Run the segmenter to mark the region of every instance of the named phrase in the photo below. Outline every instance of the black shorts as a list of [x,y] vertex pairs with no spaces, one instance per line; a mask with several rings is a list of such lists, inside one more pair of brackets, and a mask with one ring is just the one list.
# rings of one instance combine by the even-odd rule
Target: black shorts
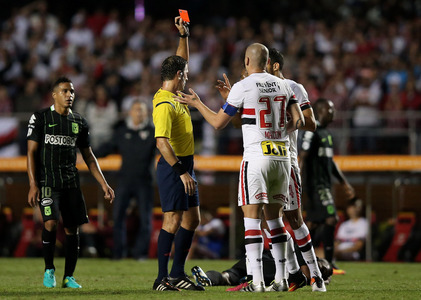
[[333,197],[331,193],[331,189],[327,187],[319,187],[314,189],[308,189],[308,202],[306,208],[307,215],[306,218],[309,221],[316,223],[324,223],[325,220],[330,217],[336,217],[336,209]]
[[39,205],[44,222],[51,220],[59,220],[61,212],[64,227],[69,228],[81,225],[89,222],[87,214],[86,205],[81,191],[79,188],[67,189],[60,189],[48,187],[41,187],[41,200],[39,201]]
[[[161,155],[157,165],[157,181],[161,204],[162,210],[163,212],[176,211],[187,211],[189,208],[199,206],[199,198],[197,184],[195,192],[191,197],[185,191],[184,185],[179,176],[165,160]],[[189,156],[185,157],[178,157],[194,180],[196,179],[193,167],[193,156]]]

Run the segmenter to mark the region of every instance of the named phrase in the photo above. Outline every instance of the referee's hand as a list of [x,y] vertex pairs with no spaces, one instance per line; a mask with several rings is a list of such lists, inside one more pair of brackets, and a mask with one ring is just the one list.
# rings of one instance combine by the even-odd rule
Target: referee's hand
[[185,193],[189,195],[190,196],[194,195],[195,189],[196,191],[196,186],[197,182],[192,178],[188,172],[184,173],[185,174],[180,175],[180,179],[181,179],[184,185],[185,189]]

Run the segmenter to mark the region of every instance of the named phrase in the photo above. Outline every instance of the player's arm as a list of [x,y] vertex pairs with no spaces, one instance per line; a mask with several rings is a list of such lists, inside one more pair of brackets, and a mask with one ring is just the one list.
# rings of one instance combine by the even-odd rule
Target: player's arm
[[101,170],[97,160],[95,156],[92,151],[92,147],[89,147],[85,148],[81,148],[80,150],[83,158],[90,172],[101,186],[104,193],[104,199],[109,200],[111,204],[112,203],[115,197],[113,189],[109,186]]
[[337,178],[345,192],[345,195],[350,199],[354,197],[355,197],[355,192],[353,187],[349,184],[344,175],[337,165],[333,160],[332,162],[332,174],[333,174],[335,178]]
[[180,38],[176,54],[177,55],[182,57],[188,61],[189,59],[189,47],[188,42],[189,30],[187,26],[187,23],[182,20],[180,16],[175,17],[175,25],[177,28],[179,32]]
[[36,159],[39,147],[39,143],[33,140],[28,140],[27,145],[28,150],[27,151],[27,172],[29,179],[29,184],[30,186],[28,196],[28,204],[32,207],[36,207],[38,203],[40,196],[40,191],[37,183],[36,172]]
[[288,106],[288,110],[291,116],[291,120],[289,121],[287,125],[287,129],[288,133],[298,129],[303,129],[305,126],[305,120],[302,112],[298,104],[299,103],[293,103]]
[[305,123],[304,128],[303,126],[302,130],[311,131],[315,131],[316,129],[316,122],[313,110],[310,106],[302,111]]
[[180,161],[178,159],[170,143],[168,138],[164,137],[156,137],[156,145],[161,154],[165,160],[173,169],[180,177],[182,181],[185,188],[185,192],[190,195],[194,194],[196,187],[196,182],[187,171]]
[[172,96],[175,100],[183,104],[186,104],[192,107],[195,107],[199,111],[209,124],[211,124],[215,129],[219,130],[225,128],[231,120],[237,111],[237,109],[233,107],[233,113],[228,114],[225,109],[220,109],[217,113],[213,111],[209,108],[201,101],[199,96],[195,93],[193,89],[188,89],[192,94],[186,94],[182,92],[179,92],[179,95]]

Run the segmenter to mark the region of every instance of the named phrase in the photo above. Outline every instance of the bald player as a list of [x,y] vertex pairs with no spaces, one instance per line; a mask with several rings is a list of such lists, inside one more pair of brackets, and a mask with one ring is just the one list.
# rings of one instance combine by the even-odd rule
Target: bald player
[[[182,93],[174,98],[180,102],[195,107],[214,128],[223,129],[241,108],[242,112],[241,118],[242,124],[244,153],[239,178],[238,204],[242,209],[244,216],[246,254],[249,260],[254,282],[241,289],[247,292],[265,292],[262,262],[263,240],[260,215],[263,210],[272,237],[273,253],[275,260],[276,270],[274,283],[267,289],[273,291],[288,291],[288,283],[286,277],[285,257],[287,236],[278,213],[286,202],[291,166],[289,154],[289,143],[288,132],[305,127],[304,118],[293,92],[286,81],[265,72],[266,65],[268,61],[268,50],[263,44],[255,43],[247,48],[244,59],[245,68],[249,76],[233,85],[226,102],[217,114],[205,106],[196,93],[190,89],[191,94]],[[291,121],[287,122],[287,107],[291,114]]]

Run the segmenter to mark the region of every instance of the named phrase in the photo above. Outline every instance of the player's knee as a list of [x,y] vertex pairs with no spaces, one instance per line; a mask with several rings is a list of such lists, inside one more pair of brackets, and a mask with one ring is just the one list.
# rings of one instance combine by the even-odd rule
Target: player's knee
[[176,233],[181,224],[181,216],[180,218],[177,214],[174,214],[170,215],[166,215],[164,216],[164,220],[162,228],[166,231],[170,233]]
[[79,230],[78,227],[67,227],[69,228],[64,228],[65,234],[68,235],[75,235],[79,234]]
[[331,226],[335,226],[337,223],[337,219],[334,217],[331,217],[327,218],[325,222],[326,222],[327,225]]
[[57,229],[57,220],[49,220],[44,223],[44,225],[45,229],[51,232],[52,231],[56,231]]

